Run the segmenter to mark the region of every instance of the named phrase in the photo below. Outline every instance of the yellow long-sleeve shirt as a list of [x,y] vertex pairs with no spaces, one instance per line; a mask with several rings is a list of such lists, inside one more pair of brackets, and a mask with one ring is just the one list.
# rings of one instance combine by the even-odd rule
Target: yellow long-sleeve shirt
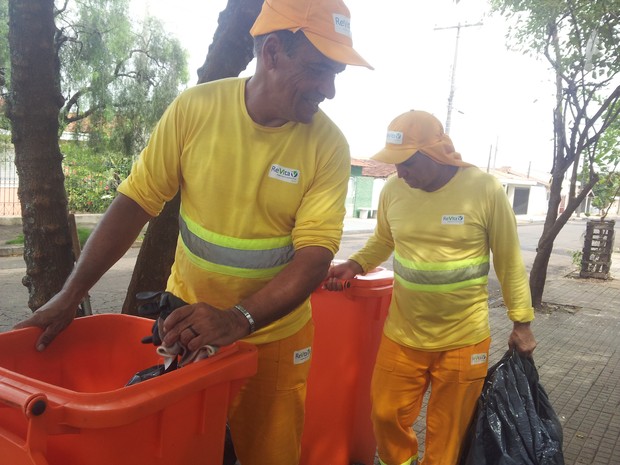
[[[344,203],[350,171],[350,159],[348,145],[343,135],[321,110],[315,115],[311,124],[287,123],[280,127],[267,127],[256,124],[247,113],[244,96],[245,80],[234,78],[196,86],[182,93],[165,112],[130,175],[119,187],[119,191],[131,198],[152,215],[156,215],[180,188],[181,200],[182,236],[179,240],[167,289],[187,302],[206,302],[218,308],[228,308],[263,287],[273,276],[252,275],[253,262],[243,263],[235,267],[227,266],[212,257],[218,253],[237,253],[237,257],[254,259],[251,253],[255,249],[274,248],[273,244],[294,250],[309,246],[322,246],[335,253],[339,247],[345,210]],[[310,302],[306,301],[290,314],[253,334],[247,340],[257,344],[287,337],[302,327],[311,317]],[[202,248],[207,252],[201,257],[194,252]]]
[[367,271],[383,262],[394,252],[395,279],[392,299],[384,330],[387,337],[403,345],[422,350],[447,350],[475,344],[489,337],[487,276],[490,252],[492,252],[494,268],[500,282],[509,318],[514,321],[527,322],[534,318],[529,286],[520,250],[515,218],[503,188],[496,179],[476,168],[461,168],[449,182],[437,191],[431,192],[411,188],[401,179],[393,176],[385,185],[380,198],[376,230],[363,249],[350,257]]

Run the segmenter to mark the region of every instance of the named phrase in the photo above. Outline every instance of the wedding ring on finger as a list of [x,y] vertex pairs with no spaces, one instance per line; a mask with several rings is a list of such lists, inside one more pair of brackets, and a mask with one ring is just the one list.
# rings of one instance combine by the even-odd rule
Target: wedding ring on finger
[[194,336],[194,337],[198,337],[199,335],[199,333],[194,329],[192,324],[185,328],[189,330],[190,330]]

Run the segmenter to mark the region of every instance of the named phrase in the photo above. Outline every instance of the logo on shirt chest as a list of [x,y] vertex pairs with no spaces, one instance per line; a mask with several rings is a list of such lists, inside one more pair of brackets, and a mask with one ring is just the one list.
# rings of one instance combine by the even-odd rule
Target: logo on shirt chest
[[275,179],[293,184],[298,184],[300,176],[300,170],[285,167],[275,164],[273,164],[270,169],[269,173],[269,177]]
[[451,215],[443,215],[442,218],[441,224],[450,225],[463,225],[465,221],[465,218],[463,214],[453,214]]

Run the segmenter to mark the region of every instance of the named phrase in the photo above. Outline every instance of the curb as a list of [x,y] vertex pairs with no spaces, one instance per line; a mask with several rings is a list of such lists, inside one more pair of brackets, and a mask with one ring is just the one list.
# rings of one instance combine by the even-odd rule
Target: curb
[[[99,221],[103,214],[75,214],[76,224],[79,226],[89,226],[94,227]],[[22,216],[0,216],[0,226],[13,226],[22,224]]]
[[24,248],[23,245],[4,245],[0,246],[0,257],[8,257],[19,256],[23,255]]
[[[24,245],[0,245],[0,258],[12,257],[23,256],[24,250]],[[138,248],[142,246],[142,241],[137,241],[132,244],[131,248]]]

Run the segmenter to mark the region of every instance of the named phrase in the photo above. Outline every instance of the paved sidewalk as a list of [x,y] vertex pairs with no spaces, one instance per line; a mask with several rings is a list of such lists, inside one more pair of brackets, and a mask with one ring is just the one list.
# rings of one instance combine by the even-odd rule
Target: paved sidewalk
[[[545,314],[538,312],[533,327],[538,343],[534,356],[541,380],[563,425],[564,433],[564,450],[566,464],[612,465],[620,464],[620,333],[620,280],[608,281],[586,280],[559,277],[549,279],[545,285],[544,302],[572,306],[565,310],[558,310]],[[511,327],[501,308],[491,310],[491,324],[493,336],[491,360],[494,364],[503,354]]]
[[[620,465],[620,254],[614,253],[612,275],[618,278],[605,281],[591,279],[585,280],[550,275],[546,283],[543,300],[547,303],[561,305],[563,309],[553,309],[548,313],[537,313],[533,329],[539,344],[534,356],[543,385],[549,394],[552,403],[563,424],[565,461],[567,465]],[[0,332],[9,330],[13,324],[29,314],[25,304],[27,297],[20,281],[26,269],[20,257],[0,257],[0,291],[3,297],[0,303]],[[91,292],[91,299],[98,312],[118,311],[130,278],[138,249],[131,249]],[[491,347],[490,363],[498,361],[504,353],[511,326],[499,301],[490,312],[493,341]],[[348,220],[346,227],[347,232],[368,231],[374,229],[374,220]],[[422,440],[424,436],[423,416],[414,426]]]

